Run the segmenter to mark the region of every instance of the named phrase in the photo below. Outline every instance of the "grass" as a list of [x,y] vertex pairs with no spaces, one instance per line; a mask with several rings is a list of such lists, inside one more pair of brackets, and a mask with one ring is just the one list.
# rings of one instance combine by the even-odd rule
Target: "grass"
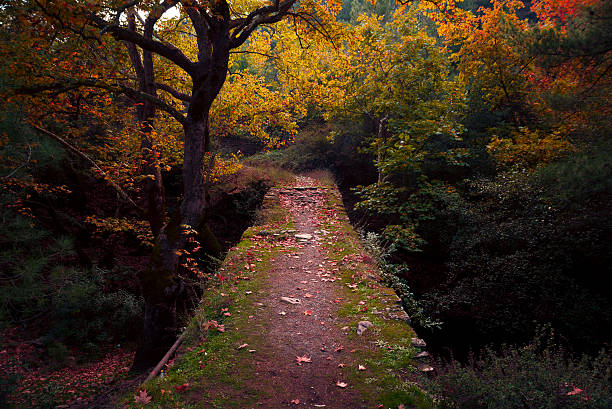
[[[256,234],[263,230],[288,230],[294,226],[286,212],[274,198],[268,198],[265,202],[257,225],[246,230],[238,246],[229,251],[216,277],[210,280],[194,316],[186,327],[186,338],[175,361],[161,376],[142,386],[140,390],[146,390],[152,401],[147,407],[188,407],[233,408],[256,403],[261,397],[260,392],[250,386],[255,375],[255,369],[250,363],[249,350],[263,348],[266,332],[261,323],[251,324],[248,317],[257,315],[256,299],[262,296],[264,290],[263,286],[273,259],[279,255],[281,250],[288,250],[272,242],[269,247],[260,247],[256,241]],[[134,396],[124,397],[125,408],[140,408],[143,404],[134,402]],[[249,345],[239,349],[245,339],[249,339]],[[257,268],[250,268],[251,263]]]
[[[277,242],[261,242],[258,232],[279,233],[293,228],[292,220],[275,197],[267,197],[261,212],[258,224],[245,231],[239,244],[229,252],[215,279],[210,281],[195,315],[187,327],[186,340],[175,362],[164,374],[142,387],[152,399],[145,407],[224,408],[250,407],[266,397],[256,387],[256,371],[249,349],[266,354],[265,323],[259,320],[249,321],[249,317],[258,315],[257,301],[266,293],[265,283],[273,261],[282,251],[297,250],[284,248]],[[393,319],[384,319],[373,311],[397,310],[399,306],[394,291],[378,284],[372,277],[377,275],[376,267],[364,252],[357,234],[352,228],[344,211],[339,193],[330,177],[320,174],[319,179],[324,191],[326,205],[320,228],[329,231],[334,237],[327,246],[328,259],[337,263],[342,283],[339,295],[347,302],[339,310],[339,325],[354,328],[360,320],[370,320],[374,325],[361,337],[375,347],[355,351],[355,360],[367,364],[367,376],[355,368],[347,370],[348,381],[373,408],[381,404],[386,408],[396,408],[400,405],[425,409],[435,407],[434,400],[418,385],[419,376],[412,360],[417,350],[411,346],[410,338],[416,335],[406,322]],[[127,408],[142,407],[130,395],[123,400]],[[349,339],[359,336],[351,331]],[[248,339],[247,347],[238,348]],[[244,268],[255,263],[256,268]],[[358,304],[365,299],[365,306]],[[219,332],[220,324],[225,331]]]
[[[366,319],[375,325],[361,335],[378,347],[356,352],[358,360],[365,362],[369,372],[367,379],[356,370],[349,372],[349,380],[357,390],[361,391],[363,398],[374,405],[381,404],[386,408],[396,408],[403,403],[405,407],[436,408],[436,400],[422,388],[419,374],[412,358],[420,351],[412,346],[411,338],[416,336],[411,327],[404,321],[393,319],[383,319],[378,312],[383,312],[399,308],[398,299],[394,291],[381,285],[372,278],[378,276],[377,268],[370,257],[366,255],[358,235],[349,223],[337,189],[328,189],[325,194],[328,209],[335,209],[335,214],[329,214],[321,228],[331,232],[335,237],[329,243],[327,250],[329,259],[338,263],[343,287],[342,296],[346,301],[337,314],[342,319],[339,325],[355,328],[358,322]],[[348,337],[359,337],[353,331]],[[365,305],[358,304],[365,300]]]

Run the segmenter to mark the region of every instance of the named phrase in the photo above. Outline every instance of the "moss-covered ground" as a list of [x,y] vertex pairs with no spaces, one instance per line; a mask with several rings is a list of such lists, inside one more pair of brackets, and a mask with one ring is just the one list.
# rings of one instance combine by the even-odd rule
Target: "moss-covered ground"
[[[273,356],[275,345],[267,336],[272,321],[256,319],[264,310],[261,301],[270,296],[267,284],[278,258],[296,251],[295,242],[288,239],[293,233],[294,223],[290,211],[279,202],[278,191],[288,186],[279,186],[266,196],[257,224],[246,231],[238,245],[230,250],[215,277],[210,280],[194,316],[187,325],[185,340],[178,353],[161,375],[134,392],[143,397],[125,396],[124,407],[195,408],[232,408],[263,407],[260,402],[270,402],[269,390],[260,386],[262,381],[252,358],[258,354]],[[339,301],[335,306],[335,324],[345,337],[347,344],[362,345],[350,352],[350,362],[361,362],[366,369],[361,371],[357,365],[348,365],[343,372],[352,392],[358,394],[365,407],[380,408],[434,408],[435,400],[420,387],[421,375],[413,356],[420,351],[412,346],[411,339],[416,336],[402,313],[396,295],[382,284],[374,260],[365,252],[357,234],[349,224],[338,190],[329,179],[319,178],[318,186],[323,198],[313,222],[320,233],[318,252],[333,269],[335,290]],[[359,321],[369,321],[374,325],[361,336],[354,331]]]

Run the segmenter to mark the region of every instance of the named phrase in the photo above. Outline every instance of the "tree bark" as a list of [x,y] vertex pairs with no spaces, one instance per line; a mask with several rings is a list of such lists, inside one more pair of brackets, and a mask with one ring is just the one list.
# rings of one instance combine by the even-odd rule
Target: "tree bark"
[[184,132],[185,136],[184,145],[183,182],[184,189],[183,194],[183,200],[181,206],[181,224],[196,228],[200,220],[204,206],[204,178],[203,171],[205,147],[205,138],[208,114],[196,120],[192,119],[184,126]]
[[386,126],[388,115],[383,118],[378,120],[377,148],[377,156],[378,178],[378,184],[383,182],[387,179],[381,168],[383,163],[386,159],[386,155],[388,132]]

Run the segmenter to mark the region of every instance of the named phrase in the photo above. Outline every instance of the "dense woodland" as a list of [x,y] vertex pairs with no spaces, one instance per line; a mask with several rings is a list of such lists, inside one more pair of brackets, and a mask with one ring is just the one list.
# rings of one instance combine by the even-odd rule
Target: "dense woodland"
[[[30,369],[74,367],[77,363],[100,361],[110,354],[124,359],[135,351],[132,373],[152,367],[173,343],[225,251],[239,240],[279,169],[302,171],[330,169],[342,191],[352,223],[362,231],[364,242],[391,282],[417,330],[446,364],[430,390],[448,399],[450,407],[527,407],[509,401],[508,406],[496,405],[505,392],[485,381],[502,373],[506,387],[525,387],[525,379],[588,374],[591,393],[571,407],[610,407],[610,345],[612,339],[612,3],[606,0],[432,0],[397,2],[391,0],[226,1],[6,0],[0,4],[0,406],[24,404],[12,394]],[[51,387],[40,392],[50,408],[64,402]],[[472,394],[492,400],[470,401]]]

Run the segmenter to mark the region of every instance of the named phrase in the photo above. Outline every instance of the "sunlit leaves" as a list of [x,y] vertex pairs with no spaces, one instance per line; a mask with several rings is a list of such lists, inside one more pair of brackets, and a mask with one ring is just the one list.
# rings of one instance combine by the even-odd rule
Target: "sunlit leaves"
[[572,144],[563,138],[560,131],[552,132],[533,131],[526,128],[522,128],[517,132],[513,133],[512,138],[505,138],[494,137],[488,147],[489,151],[495,156],[499,163],[506,164],[520,164],[532,167],[550,162],[555,159],[575,149]]
[[527,84],[526,77],[532,60],[525,51],[525,45],[520,42],[525,40],[521,35],[527,28],[527,21],[518,18],[516,11],[524,6],[520,0],[493,0],[490,7],[481,7],[476,14],[460,9],[451,1],[446,2],[446,8],[442,13],[430,2],[424,2],[429,14],[439,23],[438,31],[448,46],[458,48],[451,56],[458,64],[460,79],[482,91],[485,99],[493,106],[498,108],[504,105],[523,102]]

